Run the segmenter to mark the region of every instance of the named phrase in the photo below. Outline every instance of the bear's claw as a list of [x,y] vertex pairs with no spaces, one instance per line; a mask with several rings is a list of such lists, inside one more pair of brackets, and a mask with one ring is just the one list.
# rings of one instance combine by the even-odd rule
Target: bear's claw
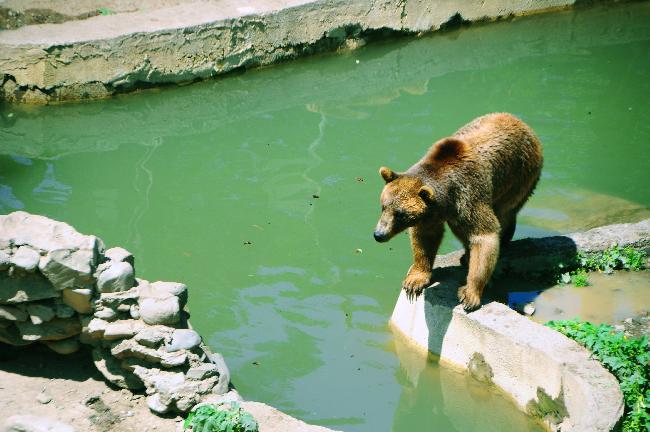
[[466,285],[459,288],[458,293],[458,297],[463,306],[466,311],[472,311],[476,309],[480,306],[481,300],[480,296],[475,290],[469,289],[467,285]]
[[422,294],[423,290],[428,286],[431,278],[431,273],[410,270],[407,276],[403,282],[403,288],[409,301],[412,301]]

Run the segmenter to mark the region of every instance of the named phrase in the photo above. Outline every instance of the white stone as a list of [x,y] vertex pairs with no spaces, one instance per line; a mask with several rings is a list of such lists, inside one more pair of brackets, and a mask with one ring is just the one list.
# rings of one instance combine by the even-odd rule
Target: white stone
[[32,323],[38,325],[52,320],[56,315],[55,311],[50,307],[40,304],[35,303],[27,304],[27,312],[29,316]]
[[76,336],[72,338],[65,339],[54,341],[44,341],[43,344],[44,344],[53,351],[59,354],[66,355],[76,352],[80,349],[80,345],[79,340]]
[[14,415],[5,420],[2,430],[2,432],[77,432],[73,427],[69,425],[50,418],[33,415]]
[[0,318],[11,321],[26,321],[28,317],[27,313],[20,309],[12,306],[0,306]]
[[108,249],[104,252],[104,256],[110,260],[116,262],[127,262],[133,266],[134,266],[134,256],[127,250],[121,247],[115,247]]
[[102,272],[100,274],[97,281],[97,286],[100,292],[117,292],[126,291],[132,288],[134,285],[135,280],[133,267],[127,262],[111,262],[109,267]]
[[38,251],[28,246],[20,246],[14,253],[11,257],[11,264],[15,265],[25,271],[29,272],[33,272],[38,266],[41,257]]
[[201,341],[201,337],[196,331],[189,329],[178,329],[173,331],[171,343],[166,347],[167,351],[171,352],[180,350],[184,349],[189,350],[199,345]]
[[177,323],[180,319],[180,306],[178,297],[173,296],[164,299],[152,298],[140,298],[139,303],[139,310],[142,320],[149,325],[154,325],[159,324],[168,325]]

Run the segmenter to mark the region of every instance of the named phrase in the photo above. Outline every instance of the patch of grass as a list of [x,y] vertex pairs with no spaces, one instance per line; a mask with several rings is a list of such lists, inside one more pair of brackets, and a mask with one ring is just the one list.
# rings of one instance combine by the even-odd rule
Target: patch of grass
[[650,384],[650,350],[647,337],[638,338],[627,338],[622,332],[618,332],[611,326],[603,324],[599,325],[577,320],[564,320],[562,321],[549,321],[546,325],[576,341],[591,351],[594,357],[600,361],[618,380],[623,394],[626,408],[623,426],[623,432],[647,432],[650,428]]
[[[558,276],[555,281],[558,283],[567,284],[572,283],[577,287],[590,285],[588,279],[588,272],[593,271],[598,271],[611,274],[618,269],[623,269],[631,271],[638,271],[644,268],[646,257],[646,253],[642,251],[638,251],[630,246],[622,247],[615,245],[605,250],[595,253],[589,253],[579,252],[574,261],[570,266],[566,267],[562,264],[559,265]],[[569,271],[565,271],[573,268],[576,270]]]
[[194,432],[258,432],[258,424],[252,416],[241,408],[237,402],[230,402],[229,404],[211,405],[202,405],[194,411],[189,414],[184,423],[184,430]]
[[98,15],[114,15],[115,13],[114,11],[110,9],[105,7],[100,7],[102,8],[98,8],[97,11]]

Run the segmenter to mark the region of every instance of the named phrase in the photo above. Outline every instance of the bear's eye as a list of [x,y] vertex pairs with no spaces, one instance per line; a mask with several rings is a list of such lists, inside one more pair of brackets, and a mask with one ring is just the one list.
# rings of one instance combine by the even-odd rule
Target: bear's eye
[[407,217],[407,213],[402,210],[396,210],[395,213],[395,217],[402,219]]

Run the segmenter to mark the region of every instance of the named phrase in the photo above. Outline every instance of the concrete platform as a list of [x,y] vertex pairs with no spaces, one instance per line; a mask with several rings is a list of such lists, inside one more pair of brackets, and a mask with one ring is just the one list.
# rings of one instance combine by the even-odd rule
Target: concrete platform
[[[454,368],[467,371],[479,380],[493,384],[508,394],[523,411],[543,419],[551,430],[596,432],[613,430],[620,422],[624,406],[618,381],[580,345],[564,336],[517,313],[505,305],[486,298],[486,304],[476,311],[467,314],[458,303],[455,292],[465,282],[466,270],[459,266],[460,253],[453,253],[437,258],[433,277],[439,284],[426,289],[423,296],[412,302],[401,291],[390,321],[391,327],[409,340],[416,350],[428,351],[440,357],[440,362]],[[638,223],[612,225],[566,236],[515,241],[499,260],[502,274],[527,278],[532,282],[531,274],[535,271],[546,273],[554,271],[559,263],[572,257],[578,251],[593,252],[604,249],[615,243],[646,251],[650,250],[650,218]],[[498,292],[490,295],[498,297]]]
[[[150,0],[142,2],[134,10],[116,0],[108,3],[115,3],[116,13],[66,21],[58,24],[29,25],[0,32],[0,100],[42,104],[57,101],[107,97],[116,93],[170,83],[183,83],[212,77],[238,69],[270,64],[320,51],[359,46],[370,36],[380,37],[392,33],[414,33],[434,31],[449,23],[494,19],[506,16],[533,13],[572,5],[577,0],[475,0],[459,2],[450,0],[421,1],[321,0],[250,0],[174,1]],[[29,1],[41,7],[49,5],[69,14],[75,12],[53,0]],[[95,4],[90,0],[85,0],[80,7],[84,11]]]

